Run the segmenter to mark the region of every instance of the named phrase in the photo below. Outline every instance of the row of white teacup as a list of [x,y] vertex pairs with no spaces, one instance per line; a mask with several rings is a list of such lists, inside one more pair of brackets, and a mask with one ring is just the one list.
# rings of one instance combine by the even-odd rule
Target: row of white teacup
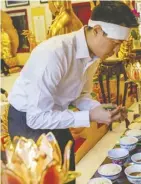
[[[128,136],[131,134],[127,134],[131,131],[128,131],[124,134],[127,136],[122,137],[119,142],[121,148],[117,148],[113,149],[108,152],[108,156],[112,161],[114,164],[119,166],[119,168],[124,165],[128,158],[131,151],[132,151],[137,147],[137,143],[141,140],[141,135],[139,135],[139,131],[135,131],[132,133],[137,132],[138,132],[138,135],[134,136]],[[128,166],[124,171],[128,180],[132,183],[135,184],[141,184],[141,151],[140,153],[136,153],[131,156],[131,160],[134,164],[135,165]],[[111,178],[107,178],[112,180],[118,178],[120,175],[120,171],[115,177],[111,176]],[[131,175],[135,173],[138,173],[138,175]],[[121,169],[122,171],[122,168]]]
[[[125,163],[127,158],[129,155],[129,151],[123,148],[116,148],[114,149],[113,149],[108,152],[108,157],[113,160],[111,161],[114,163],[106,164],[102,165],[98,170],[98,172],[101,177],[102,178],[94,178],[90,180],[88,184],[110,184],[119,178],[123,168],[121,166]],[[134,163],[133,165],[127,167],[124,171],[124,174],[125,172],[127,179],[131,182],[129,183],[137,184],[141,184],[141,153],[137,153],[133,155],[132,154],[131,159]],[[138,175],[133,175],[135,174],[140,174]]]
[[[98,172],[101,177],[102,178],[94,178],[90,180],[88,184],[112,184],[112,182],[114,182],[119,178],[123,168],[121,166],[125,163],[127,158],[129,155],[129,151],[123,148],[116,148],[114,149],[113,149],[108,152],[108,157],[113,160],[111,161],[114,163],[106,164],[102,165],[98,170]],[[127,178],[130,182],[130,183],[137,184],[141,184],[141,153],[137,153],[133,155],[132,154],[131,159],[134,163],[134,164],[127,167],[124,171],[125,174]],[[139,164],[136,164],[137,163]],[[139,175],[136,175],[137,174]]]
[[[113,183],[119,178],[122,171],[122,167],[121,166],[116,164],[110,163],[111,164],[107,164],[100,166],[100,168],[98,170],[99,175],[100,173],[101,178],[94,178],[89,181],[88,184],[111,184]],[[133,164],[135,165],[128,166],[124,171],[124,172],[126,175],[126,176],[130,183],[135,184],[141,184],[141,165],[137,164]]]
[[[129,151],[123,148],[116,148],[111,150],[108,152],[108,156],[111,160],[112,158],[113,163],[107,164],[102,165],[98,170],[98,172],[101,177],[102,178],[94,178],[90,180],[88,184],[111,184],[120,177],[120,174],[122,170],[122,167],[121,167],[126,160],[126,156],[127,158],[129,155]],[[141,152],[139,153],[137,153],[131,156],[131,160],[135,163],[132,165],[127,167],[124,171],[124,174],[125,172],[127,178],[131,183],[136,184],[141,184]],[[138,174],[140,175],[135,175]]]
[[[124,164],[129,156],[129,152],[135,149],[139,140],[141,140],[141,136],[140,134],[141,132],[137,130],[130,130],[125,133],[126,136],[122,137],[119,142],[120,142],[120,147],[122,148],[117,148],[113,149],[108,152],[108,156],[112,161],[114,163],[110,164],[106,164],[99,167],[98,172],[102,178],[95,178],[91,180],[90,180],[89,184],[99,184],[103,183],[105,184],[109,184],[113,183],[110,181],[114,181],[120,177],[120,174],[122,170],[122,167],[120,166],[124,165]],[[141,172],[141,153],[137,153],[133,155],[132,154],[131,159],[135,164],[127,167],[124,171],[129,181],[134,184],[141,184],[141,176],[133,176],[130,174],[134,173]],[[113,174],[113,169],[116,172],[114,173]],[[109,170],[109,173],[106,172]]]
[[[127,136],[125,136],[121,138],[119,142],[120,146],[120,148],[116,148],[108,151],[108,156],[112,161],[113,163],[123,166],[129,157],[131,151],[133,151],[137,146],[137,144],[139,140],[135,137]],[[141,153],[137,153],[131,156],[131,161],[136,164],[141,164]]]

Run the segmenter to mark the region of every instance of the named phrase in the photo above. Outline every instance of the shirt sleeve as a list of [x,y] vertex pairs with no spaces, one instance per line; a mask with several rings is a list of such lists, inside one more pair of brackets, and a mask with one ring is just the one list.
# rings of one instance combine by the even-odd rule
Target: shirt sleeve
[[96,70],[99,65],[99,61],[97,62],[96,62],[88,69],[87,73],[87,77],[86,77],[87,79],[84,85],[83,90],[80,96],[81,97],[78,97],[75,101],[74,100],[72,104],[77,107],[80,111],[89,111],[89,110],[94,108],[100,105],[102,105],[96,100],[92,99],[91,92],[92,92],[93,84],[93,77]]
[[[42,58],[46,59],[46,66],[44,70],[41,75],[37,74],[37,75],[33,72],[32,76],[32,80],[29,86],[28,87],[28,101],[27,114],[26,112],[27,118],[27,124],[30,128],[35,129],[63,129],[73,127],[83,127],[81,126],[88,127],[89,125],[89,111],[75,112],[72,111],[67,109],[63,111],[57,110],[54,107],[54,98],[57,93],[57,87],[62,78],[68,70],[63,66],[63,59],[61,55],[62,54],[58,55],[52,52],[48,52],[44,57],[42,54]],[[34,59],[41,57],[37,56],[36,57],[36,58],[34,56]]]

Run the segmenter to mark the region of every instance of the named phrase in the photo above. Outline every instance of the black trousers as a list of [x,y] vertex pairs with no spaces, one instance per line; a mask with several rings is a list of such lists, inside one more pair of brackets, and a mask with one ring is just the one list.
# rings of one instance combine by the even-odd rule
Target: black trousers
[[[56,138],[58,142],[63,156],[64,150],[65,147],[68,141],[71,140],[74,142],[73,138],[69,130],[70,129],[57,129],[53,130],[45,129],[44,130],[40,129],[34,130],[27,126],[26,121],[26,113],[24,112],[17,111],[14,107],[10,106],[9,110],[8,119],[8,123],[9,133],[11,137],[12,140],[14,136],[23,136],[26,138],[30,138],[34,140],[36,142],[40,135],[44,133],[47,134],[48,132],[52,132]],[[74,143],[71,151],[70,166],[70,170],[75,170],[75,166],[74,151]],[[75,184],[75,181],[73,181],[68,184]]]

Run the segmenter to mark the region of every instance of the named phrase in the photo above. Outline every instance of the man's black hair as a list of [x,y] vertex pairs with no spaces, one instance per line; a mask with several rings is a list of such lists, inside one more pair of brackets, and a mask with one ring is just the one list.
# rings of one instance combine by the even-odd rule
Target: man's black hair
[[99,5],[94,8],[92,12],[91,19],[97,21],[102,21],[111,23],[125,26],[126,27],[130,27],[128,28],[134,27],[138,27],[138,23],[135,16],[134,15],[128,6],[124,3],[120,1],[101,1]]

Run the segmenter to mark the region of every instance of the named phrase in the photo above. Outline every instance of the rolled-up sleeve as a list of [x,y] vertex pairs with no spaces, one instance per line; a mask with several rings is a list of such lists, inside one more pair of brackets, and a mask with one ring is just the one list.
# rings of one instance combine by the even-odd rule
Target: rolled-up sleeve
[[[57,54],[56,54],[52,52],[48,52],[45,57],[41,56],[46,60],[47,63],[45,69],[39,69],[40,73],[36,75],[37,72],[33,72],[31,81],[28,86],[28,99],[27,114],[26,112],[27,118],[27,124],[30,128],[35,129],[63,129],[73,127],[89,126],[89,113],[88,111],[80,112],[74,112],[70,110],[67,109],[63,111],[58,110],[54,109],[54,96],[57,92],[57,87],[62,78],[65,74],[67,72],[67,68],[64,68],[63,64],[63,58],[60,59]],[[38,57],[34,58],[34,59],[38,58],[39,60],[39,55]]]

